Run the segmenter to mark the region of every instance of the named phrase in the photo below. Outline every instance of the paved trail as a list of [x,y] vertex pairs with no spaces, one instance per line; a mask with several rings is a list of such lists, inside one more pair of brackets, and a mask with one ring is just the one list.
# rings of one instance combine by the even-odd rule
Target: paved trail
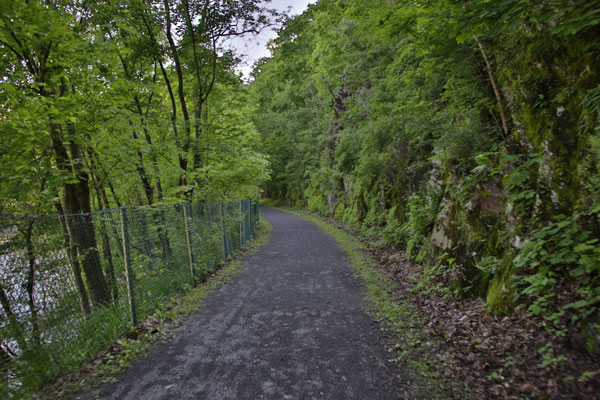
[[149,355],[138,361],[118,377],[119,383],[102,385],[99,389],[101,399],[217,399],[398,399],[399,384],[394,376],[400,372],[388,364],[378,331],[364,311],[365,304],[360,292],[360,286],[347,263],[346,257],[335,241],[312,224],[286,213],[264,208],[263,214],[273,227],[270,242],[247,259],[243,271],[233,282],[207,297],[205,306],[175,330],[174,337],[167,343],[154,346]]

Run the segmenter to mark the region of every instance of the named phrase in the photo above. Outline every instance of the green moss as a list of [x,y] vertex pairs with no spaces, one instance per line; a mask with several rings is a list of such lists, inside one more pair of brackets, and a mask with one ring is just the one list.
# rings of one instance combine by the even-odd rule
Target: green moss
[[308,209],[312,212],[316,212],[322,215],[327,215],[328,211],[326,197],[321,194],[320,190],[312,191],[307,191],[306,195],[307,205]]
[[585,326],[584,331],[584,335],[585,339],[586,349],[591,356],[596,360],[600,360],[600,323],[590,323]]
[[397,207],[393,206],[386,214],[385,221],[385,227],[383,231],[383,235],[385,240],[389,243],[394,246],[398,246],[404,244],[406,239],[405,230],[402,229],[402,225],[400,219],[397,215]]
[[[510,266],[505,268],[504,272],[495,276],[492,280],[490,284],[487,292],[486,305],[488,309],[492,314],[501,315],[507,315],[512,313],[514,307],[513,300],[513,295],[511,287],[512,285],[512,267]],[[504,259],[502,263],[507,263]]]
[[340,221],[344,221],[345,219],[345,208],[344,203],[342,203],[340,202],[335,209],[334,218]]
[[350,206],[350,207],[345,209],[344,218],[341,220],[351,226],[356,227],[360,222],[359,211],[357,202],[353,202]]

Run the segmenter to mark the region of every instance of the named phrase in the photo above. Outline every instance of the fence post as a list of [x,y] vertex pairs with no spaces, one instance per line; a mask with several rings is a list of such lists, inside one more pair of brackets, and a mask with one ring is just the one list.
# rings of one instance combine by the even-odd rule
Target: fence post
[[249,199],[248,202],[248,210],[249,208],[248,217],[249,231],[248,236],[250,237],[254,237],[255,226],[254,221],[254,211],[253,207],[254,207],[252,199]]
[[219,202],[220,215],[221,219],[222,237],[223,258],[224,262],[227,258],[226,247],[226,238],[225,223],[223,206],[223,202]]
[[259,202],[257,199],[254,204],[254,230],[257,230],[260,226],[260,219]]
[[221,208],[221,213],[223,232],[223,237],[224,261],[227,261],[229,258],[228,234],[227,230],[226,219],[227,214],[226,205],[228,203],[222,202],[220,202]]
[[125,273],[127,285],[128,299],[132,323],[135,327],[137,325],[137,321],[134,290],[134,277],[131,264],[130,242],[127,223],[126,207],[120,207],[120,215],[122,232],[123,242],[123,249],[125,268]]
[[239,200],[240,220],[240,236],[239,234],[240,242],[240,248],[244,246],[245,242],[244,227],[244,220],[243,211],[242,200]]
[[188,225],[188,214],[187,210],[188,204],[183,204],[183,215],[185,231],[186,240],[189,266],[191,282],[193,287],[197,286],[194,274],[193,261],[191,246],[191,240],[190,233]]

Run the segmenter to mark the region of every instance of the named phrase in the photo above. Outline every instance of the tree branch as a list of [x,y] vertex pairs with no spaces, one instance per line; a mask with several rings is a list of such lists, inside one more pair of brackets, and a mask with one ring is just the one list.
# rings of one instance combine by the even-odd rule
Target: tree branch
[[498,103],[502,125],[504,133],[504,137],[508,137],[510,133],[503,103],[502,97],[497,85],[489,59],[486,53],[483,45],[480,39],[474,34],[474,38],[478,45],[485,62],[488,74],[496,97]]

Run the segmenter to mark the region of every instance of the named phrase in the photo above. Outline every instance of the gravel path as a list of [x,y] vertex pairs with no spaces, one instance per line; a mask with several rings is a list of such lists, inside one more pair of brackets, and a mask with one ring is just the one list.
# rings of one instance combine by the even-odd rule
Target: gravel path
[[401,372],[387,362],[379,331],[365,311],[360,285],[349,266],[345,255],[336,242],[313,225],[290,214],[270,209],[262,209],[263,215],[273,226],[270,242],[246,259],[243,271],[235,280],[207,297],[205,306],[176,329],[173,338],[152,348],[148,356],[138,361],[118,377],[118,383],[102,385],[98,390],[102,399],[216,399],[398,399],[400,384],[395,376]]

